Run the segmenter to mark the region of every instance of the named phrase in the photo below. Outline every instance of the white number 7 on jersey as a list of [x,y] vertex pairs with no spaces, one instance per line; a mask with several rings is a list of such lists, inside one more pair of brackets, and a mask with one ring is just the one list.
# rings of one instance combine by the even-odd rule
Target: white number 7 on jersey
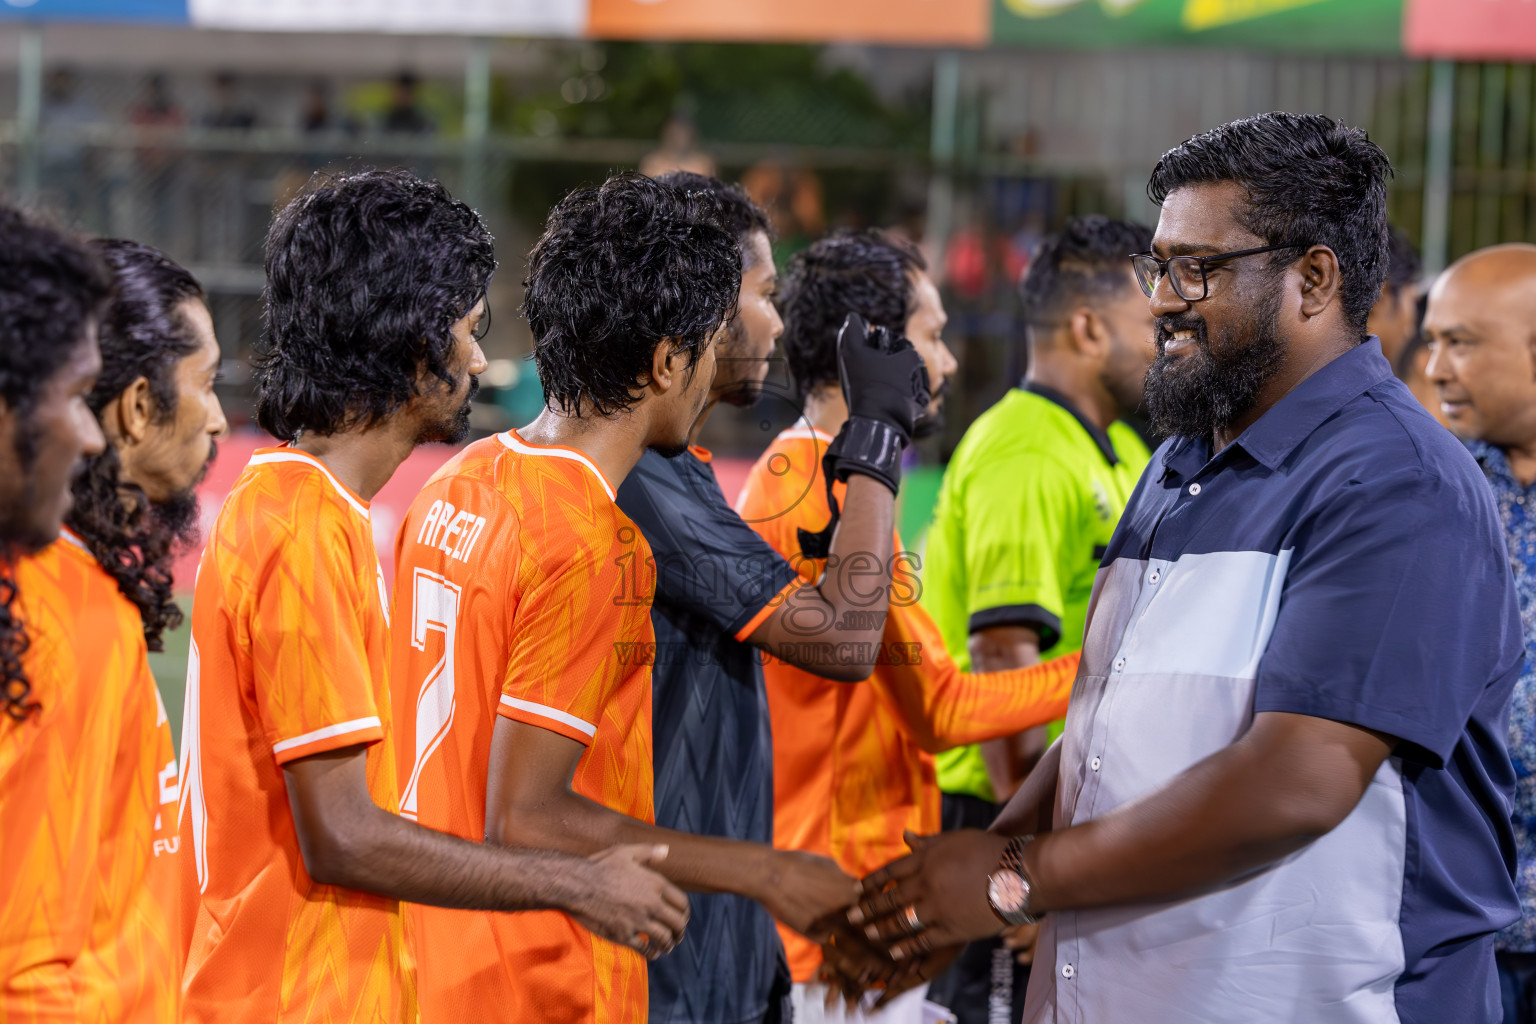
[[452,725],[456,703],[454,667],[457,621],[461,588],[435,573],[417,567],[414,572],[412,592],[411,641],[413,648],[424,651],[429,632],[442,632],[444,639],[444,654],[424,680],[417,698],[415,721],[415,754],[410,776],[401,798],[401,815],[416,820],[420,777],[426,762],[436,750]]

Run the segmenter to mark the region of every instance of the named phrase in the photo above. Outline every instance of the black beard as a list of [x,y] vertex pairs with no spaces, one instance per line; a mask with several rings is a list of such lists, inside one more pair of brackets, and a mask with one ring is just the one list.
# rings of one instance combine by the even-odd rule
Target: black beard
[[761,400],[764,391],[763,382],[757,381],[743,383],[729,391],[719,395],[719,401],[738,408],[749,408],[756,405]]
[[210,442],[208,454],[203,466],[189,486],[183,490],[162,501],[149,503],[149,515],[153,530],[168,536],[183,550],[188,550],[196,546],[200,538],[200,506],[197,495],[197,489],[205,479],[218,453],[217,442]]
[[[926,411],[916,422],[912,434],[913,441],[938,435],[942,432],[946,424],[944,403],[942,401],[931,414]],[[942,381],[930,398],[939,400],[949,392],[949,379]]]
[[689,450],[689,444],[685,441],[683,443],[675,445],[662,445],[658,444],[648,446],[648,450],[656,452],[664,458],[669,459],[674,459],[679,457]]
[[170,537],[184,550],[195,546],[199,538],[200,528],[200,506],[194,486],[164,500],[150,503],[150,517],[153,524],[152,529]]
[[[1252,409],[1260,392],[1284,364],[1286,349],[1276,330],[1281,295],[1276,290],[1252,310],[1250,317],[1222,331],[1218,346],[1212,347],[1203,318],[1190,314],[1159,319],[1156,326],[1157,355],[1146,377],[1144,399],[1152,430],[1160,436],[1210,438]],[[1164,349],[1169,335],[1182,330],[1195,330],[1198,352],[1180,356],[1166,356]]]
[[[763,393],[763,380],[751,380],[741,382],[719,395],[718,401],[739,408],[748,408],[757,404]],[[725,337],[721,340],[717,358],[722,361],[737,362],[745,361],[745,357],[735,355],[737,351],[745,349],[744,333],[739,319],[734,319],[726,328]]]
[[432,443],[459,444],[468,437],[471,429],[470,422],[473,401],[479,388],[477,375],[470,375],[468,393],[454,418],[424,432],[417,440],[417,444]]
[[[23,474],[24,484],[10,508],[0,510],[0,558],[12,559],[17,555],[35,554],[57,540],[58,534],[39,531],[32,519],[31,512],[39,504],[38,485],[33,469],[39,456],[44,431],[26,415],[18,423],[13,449],[17,465]],[[71,478],[71,489],[84,475],[88,459],[77,459]]]

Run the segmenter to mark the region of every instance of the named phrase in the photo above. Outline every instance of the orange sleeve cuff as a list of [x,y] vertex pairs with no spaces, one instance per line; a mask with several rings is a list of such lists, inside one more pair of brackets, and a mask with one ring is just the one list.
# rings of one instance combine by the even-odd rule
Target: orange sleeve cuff
[[808,582],[802,577],[797,576],[768,601],[733,637],[739,642],[743,642],[786,601],[793,592]]
[[272,746],[273,757],[281,765],[317,754],[350,746],[375,743],[383,739],[382,723],[378,716],[367,717],[319,728],[307,733],[275,742]]
[[592,743],[596,729],[595,725],[559,709],[502,694],[496,711],[503,717],[549,730],[588,746]]

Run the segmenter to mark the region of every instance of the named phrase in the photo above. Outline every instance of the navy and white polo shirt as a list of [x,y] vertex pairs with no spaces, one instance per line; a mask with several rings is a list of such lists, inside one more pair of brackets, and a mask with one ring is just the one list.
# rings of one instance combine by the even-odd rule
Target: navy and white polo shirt
[[[773,600],[799,577],[795,570],[728,506],[703,449],[693,449],[672,460],[648,451],[618,489],[618,506],[637,523],[652,550],[657,572],[652,618],[656,640],[653,674],[653,729],[656,824],[677,831],[773,844],[773,768],[770,723],[761,657],[744,639],[766,615]],[[788,981],[782,944],[771,916],[756,902],[734,894],[691,894],[691,918],[681,944],[649,967],[650,1019],[655,1024],[756,1024],[768,1015],[775,989]]]
[[1209,441],[1174,437],[1157,451],[1122,518],[1097,579],[1062,749],[1055,827],[1091,820],[1169,783],[1179,773],[1241,737],[1257,712],[1289,712],[1341,721],[1389,734],[1399,741],[1353,812],[1336,829],[1276,865],[1209,895],[1175,902],[1056,913],[1046,917],[1023,1020],[1031,1022],[1174,1024],[1246,1022],[1457,1024],[1500,1019],[1492,934],[1517,918],[1510,806],[1514,778],[1505,742],[1509,698],[1523,661],[1519,615],[1501,530],[1486,480],[1467,450],[1429,417],[1392,373],[1374,337],[1310,376],[1214,458]]

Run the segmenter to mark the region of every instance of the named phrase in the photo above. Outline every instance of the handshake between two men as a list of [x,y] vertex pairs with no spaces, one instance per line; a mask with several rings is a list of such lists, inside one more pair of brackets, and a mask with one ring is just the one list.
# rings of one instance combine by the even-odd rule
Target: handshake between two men
[[1028,840],[977,830],[961,830],[931,836],[905,835],[912,852],[869,874],[860,885],[860,901],[832,910],[799,931],[821,944],[823,959],[819,980],[828,985],[828,1002],[841,998],[851,1006],[878,992],[874,1005],[878,1009],[908,990],[932,980],[955,960],[967,943],[1008,931],[1022,960],[1032,954],[1034,919],[1028,912],[1028,884],[1018,867],[1017,852]]

